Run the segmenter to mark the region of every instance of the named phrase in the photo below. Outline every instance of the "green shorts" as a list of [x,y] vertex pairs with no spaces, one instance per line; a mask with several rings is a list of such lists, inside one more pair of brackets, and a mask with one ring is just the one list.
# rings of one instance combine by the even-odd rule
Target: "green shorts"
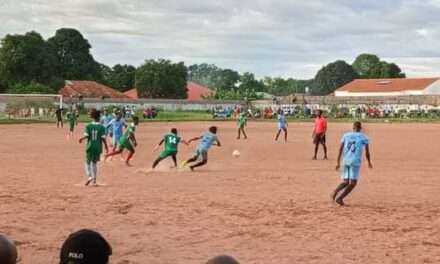
[[71,123],[73,122],[69,122],[69,128],[71,129],[69,130],[73,132],[75,127],[75,122]]
[[86,151],[86,159],[87,163],[94,162],[92,163],[96,163],[100,161],[101,153],[103,152],[94,150],[88,150],[90,151]]
[[177,155],[177,151],[169,151],[165,150],[161,152],[159,156],[162,159],[164,159],[168,157]]
[[121,141],[119,147],[120,150],[122,150],[126,149],[131,152],[134,152],[134,148],[132,144],[131,145],[130,141]]

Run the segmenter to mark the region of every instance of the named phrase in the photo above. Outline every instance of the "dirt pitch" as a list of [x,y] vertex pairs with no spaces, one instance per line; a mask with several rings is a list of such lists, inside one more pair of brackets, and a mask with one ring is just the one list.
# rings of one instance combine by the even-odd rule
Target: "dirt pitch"
[[[223,253],[234,255],[243,263],[280,264],[307,263],[440,263],[440,179],[439,174],[440,146],[437,140],[440,132],[440,125],[400,124],[366,124],[365,128],[371,139],[374,170],[368,170],[364,163],[360,185],[346,201],[351,207],[339,208],[329,201],[329,194],[339,181],[339,173],[334,170],[336,152],[340,136],[351,128],[351,124],[330,124],[328,139],[331,160],[312,161],[311,124],[290,124],[290,142],[273,142],[276,124],[272,123],[250,123],[247,129],[250,138],[246,141],[235,141],[235,123],[219,123],[219,137],[225,147],[211,149],[209,165],[196,172],[176,172],[169,169],[170,161],[164,162],[156,173],[147,176],[135,173],[137,168],[150,166],[155,155],[151,151],[162,135],[170,129],[172,124],[144,124],[138,129],[139,147],[132,168],[126,168],[118,157],[111,163],[100,163],[99,180],[108,186],[91,188],[75,186],[83,181],[84,146],[65,138],[66,131],[47,125],[9,125],[0,127],[0,231],[13,237],[19,245],[20,263],[31,264],[56,263],[60,245],[69,233],[80,228],[92,228],[102,232],[112,244],[114,252],[110,263],[196,264],[205,262],[209,257]],[[185,138],[200,135],[210,123],[180,123],[175,125]],[[181,146],[180,159],[187,158],[194,150],[194,146]],[[234,149],[241,150],[241,158],[234,158],[231,154]],[[78,138],[82,133],[82,125],[75,133]]]

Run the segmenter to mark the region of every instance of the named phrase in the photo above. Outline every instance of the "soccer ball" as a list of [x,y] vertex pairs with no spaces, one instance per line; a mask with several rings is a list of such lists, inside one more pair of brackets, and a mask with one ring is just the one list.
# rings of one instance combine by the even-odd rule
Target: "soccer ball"
[[240,152],[238,150],[234,150],[232,154],[233,156],[237,158],[238,157],[240,156]]

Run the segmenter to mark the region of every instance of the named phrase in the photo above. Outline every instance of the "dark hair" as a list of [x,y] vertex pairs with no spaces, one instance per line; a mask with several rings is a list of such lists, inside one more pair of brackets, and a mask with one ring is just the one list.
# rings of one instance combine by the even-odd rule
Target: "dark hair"
[[316,111],[318,115],[322,115],[322,111],[323,110],[320,109],[316,110]]
[[217,127],[215,126],[211,126],[209,129],[209,130],[211,133],[216,134],[217,132]]
[[171,134],[172,133],[177,135],[178,132],[176,128],[172,128],[171,130]]
[[133,116],[132,118],[133,122],[137,125],[139,122],[139,118],[137,116]]
[[239,264],[239,262],[232,257],[226,255],[222,255],[211,259],[206,263],[209,264]]
[[354,128],[358,130],[361,130],[362,129],[362,125],[360,121],[357,121],[353,123]]
[[96,110],[98,109],[92,108],[90,111],[90,116],[93,120],[98,121],[99,121],[100,117],[100,111]]
[[17,263],[17,249],[13,241],[4,235],[0,234],[0,259],[1,263],[8,264],[13,264]]

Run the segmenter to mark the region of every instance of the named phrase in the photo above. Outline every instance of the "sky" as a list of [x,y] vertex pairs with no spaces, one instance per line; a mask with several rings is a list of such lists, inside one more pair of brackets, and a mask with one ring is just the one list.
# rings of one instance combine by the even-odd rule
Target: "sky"
[[440,0],[249,0],[224,0],[218,1],[198,0],[0,0],[0,37],[10,34],[21,34],[33,30],[39,32],[46,38],[53,36],[56,30],[63,27],[76,28],[87,38],[93,47],[92,52],[96,60],[111,66],[117,63],[139,65],[146,59],[165,58],[174,61],[183,61],[188,65],[196,63],[211,63],[223,68],[229,68],[243,72],[251,72],[260,78],[266,76],[302,79],[312,78],[323,65],[339,59],[352,63],[357,55],[363,53],[373,53],[385,60],[397,63],[409,77],[425,77],[440,76]]

